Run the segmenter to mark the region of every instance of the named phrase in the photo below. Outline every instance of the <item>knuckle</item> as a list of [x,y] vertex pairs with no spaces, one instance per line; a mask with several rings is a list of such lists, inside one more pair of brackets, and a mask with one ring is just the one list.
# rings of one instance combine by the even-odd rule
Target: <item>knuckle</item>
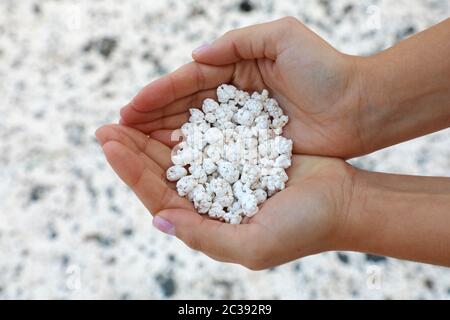
[[201,90],[205,89],[206,80],[205,77],[202,67],[199,63],[194,62],[194,64],[196,68],[196,78],[197,86],[198,90]]
[[283,18],[282,18],[279,20],[281,24],[281,29],[289,31],[296,30],[300,25],[300,21],[296,18],[292,16],[287,16]]

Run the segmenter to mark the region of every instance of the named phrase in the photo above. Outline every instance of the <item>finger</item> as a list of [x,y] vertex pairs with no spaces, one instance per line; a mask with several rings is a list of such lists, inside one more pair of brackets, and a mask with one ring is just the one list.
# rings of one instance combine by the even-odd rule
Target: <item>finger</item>
[[187,122],[190,116],[189,112],[184,112],[179,114],[173,115],[156,120],[152,121],[148,123],[131,125],[134,128],[147,134],[150,134],[154,131],[162,129],[176,129],[180,128],[183,124]]
[[172,209],[158,212],[157,217],[165,221],[173,228],[172,232],[190,247],[196,250],[201,251],[207,254],[223,261],[238,263],[245,263],[252,254],[253,245],[251,239],[258,239],[261,233],[258,224],[233,225],[210,219],[204,217],[195,212],[181,209]]
[[301,25],[299,21],[292,17],[288,17],[268,23],[258,24],[230,31],[225,34],[210,45],[203,46],[193,51],[192,55],[195,61],[202,63],[216,65],[225,65],[237,62],[241,60],[250,59],[266,58],[276,60],[277,57],[289,44],[287,40],[292,31]]
[[142,152],[150,158],[160,166],[164,171],[172,165],[171,158],[171,149],[162,143],[150,137],[135,129],[125,126],[118,125],[116,128],[133,139],[140,150]]
[[109,125],[105,125],[101,127],[96,130],[95,135],[100,144],[103,145],[109,141],[116,141],[121,143],[127,147],[136,154],[138,155],[141,151],[133,139],[119,130],[116,129],[121,125],[111,124]]
[[190,62],[171,73],[151,83],[142,89],[133,99],[129,105],[137,111],[146,112],[163,107],[179,99],[203,90],[215,88],[220,84],[228,82],[231,80],[234,70],[234,65],[222,66],[220,67],[202,64],[195,62]]
[[168,147],[168,148],[172,148],[176,145],[180,143],[180,140],[176,139],[179,136],[175,136],[174,133],[175,130],[165,129],[160,129],[162,130],[157,130],[150,133],[150,137],[162,143]]
[[176,184],[165,179],[166,175],[165,172],[171,165],[170,148],[155,140],[149,138],[138,130],[120,125],[116,125],[107,125],[100,128],[96,131],[96,137],[102,145],[109,141],[116,141],[123,144],[136,154],[141,160],[145,166],[149,168],[166,183],[168,187],[175,190]]
[[176,192],[168,187],[161,176],[154,172],[154,167],[149,167],[145,165],[140,157],[124,145],[116,141],[108,141],[102,147],[108,162],[120,178],[131,188],[146,207],[152,214],[166,208],[182,208],[192,210],[192,206],[187,199],[179,197]]
[[[107,125],[100,128],[96,131],[96,135],[97,139],[100,142],[101,146],[110,141],[115,141],[120,143],[126,147],[138,156],[146,167],[152,168],[153,172],[159,176],[164,177],[164,170],[153,160],[147,155],[144,152],[136,143],[136,137],[132,137],[130,134],[126,134],[117,128],[123,127],[119,125]],[[132,128],[137,134],[143,135],[142,133]],[[173,189],[173,184],[169,184]]]
[[[168,187],[175,189],[175,184],[172,183],[165,180],[165,170],[152,159],[147,155],[141,149],[135,142],[133,139],[119,130],[118,129],[119,125],[108,125],[100,128],[96,131],[96,136],[102,146],[109,142],[114,141],[119,143],[126,147],[129,151],[134,153],[139,159],[144,167],[148,168],[151,172],[165,182]],[[126,183],[128,182],[124,180]]]
[[130,124],[137,124],[149,122],[155,120],[172,115],[181,113],[187,110],[192,107],[201,107],[203,102],[207,98],[216,98],[216,89],[207,89],[179,99],[171,103],[163,108],[160,108],[146,112],[137,111],[131,104],[121,109],[120,113],[123,123]]

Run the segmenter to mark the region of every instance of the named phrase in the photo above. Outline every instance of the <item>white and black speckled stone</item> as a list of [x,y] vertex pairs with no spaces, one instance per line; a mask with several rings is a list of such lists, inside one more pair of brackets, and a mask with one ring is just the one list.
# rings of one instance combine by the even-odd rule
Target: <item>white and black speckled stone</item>
[[[407,35],[422,30],[448,16],[450,12],[448,0],[376,1],[363,0],[319,1],[255,1],[245,5],[238,1],[73,1],[1,0],[0,6],[0,191],[0,298],[325,298],[450,298],[450,269],[390,259],[381,259],[357,253],[327,253],[310,257],[264,272],[252,272],[240,267],[216,262],[187,248],[177,240],[154,230],[147,212],[107,165],[93,135],[94,129],[103,124],[117,120],[119,108],[144,84],[188,61],[192,49],[231,28],[274,19],[286,15],[295,15],[339,49],[352,54],[369,54],[389,46]],[[450,171],[450,129],[352,161],[358,166],[382,171],[431,175],[448,175]],[[367,282],[373,269],[382,276],[380,289],[371,289]],[[380,30],[373,27],[378,25],[367,16],[379,13]]]

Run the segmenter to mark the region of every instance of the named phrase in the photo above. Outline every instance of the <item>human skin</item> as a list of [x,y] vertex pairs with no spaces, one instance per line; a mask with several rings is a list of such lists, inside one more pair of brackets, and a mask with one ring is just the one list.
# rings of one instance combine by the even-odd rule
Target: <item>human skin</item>
[[200,48],[193,53],[194,62],[188,63],[174,72],[156,80],[145,87],[121,111],[121,123],[134,127],[169,145],[172,129],[179,128],[189,117],[188,109],[193,106],[200,107],[203,100],[208,97],[215,97],[215,88],[222,83],[230,83],[248,91],[267,88],[290,118],[283,134],[294,141],[294,152],[298,153],[349,158],[366,154],[391,145],[448,127],[450,123],[450,44],[450,19],[412,37],[381,53],[368,57],[351,56],[340,53],[294,18],[284,18],[273,22],[252,26],[228,32],[209,46]]
[[[371,57],[353,57],[338,52],[295,19],[285,18],[271,23],[253,26],[229,32],[210,45],[194,51],[192,62],[146,86],[121,112],[121,125],[107,125],[96,132],[110,165],[132,189],[154,216],[154,225],[164,232],[175,235],[192,247],[218,260],[239,263],[257,271],[308,255],[329,250],[354,250],[450,266],[450,178],[414,177],[367,172],[352,167],[342,160],[323,156],[347,158],[368,153],[393,144],[450,126],[450,36],[450,19],[387,50]],[[215,97],[214,88],[222,83],[231,83],[248,91],[268,88],[290,118],[284,134],[294,141],[293,166],[288,170],[289,178],[287,188],[265,201],[257,215],[242,225],[228,225],[197,214],[188,200],[177,196],[173,184],[165,180],[164,170],[170,165],[171,132],[188,120],[187,108],[200,105],[204,98]]]
[[203,252],[216,260],[241,264],[253,270],[261,270],[312,254],[333,250],[348,250],[366,252],[431,263],[450,266],[450,178],[415,177],[368,172],[354,168],[341,159],[293,154],[292,165],[287,171],[289,178],[285,188],[264,202],[258,213],[244,224],[230,225],[196,213],[191,203],[185,198],[179,197],[172,182],[166,180],[165,171],[171,164],[169,147],[137,130],[121,125],[107,125],[97,130],[96,135],[109,163],[118,175],[134,192],[154,217],[154,225],[163,232],[177,236],[190,247]]
[[154,223],[160,230],[177,236],[193,249],[199,250],[217,260],[242,264],[252,269],[259,269],[274,266],[297,258],[326,250],[331,250],[335,245],[335,239],[341,238],[336,233],[344,229],[338,225],[346,219],[340,216],[342,212],[347,212],[352,190],[352,173],[355,169],[341,160],[322,157],[293,155],[292,165],[287,171],[289,178],[285,189],[268,199],[261,207],[258,213],[244,224],[233,225],[214,220],[195,212],[191,202],[177,195],[174,183],[167,181],[165,174],[166,169],[171,166],[170,148],[135,129],[120,125],[108,125],[99,129],[96,134],[109,163],[123,181],[128,184],[154,217]]

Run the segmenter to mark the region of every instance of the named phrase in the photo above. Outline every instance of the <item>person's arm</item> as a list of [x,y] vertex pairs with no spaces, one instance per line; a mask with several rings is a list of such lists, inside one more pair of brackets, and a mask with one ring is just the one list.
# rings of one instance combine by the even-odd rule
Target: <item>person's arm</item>
[[389,49],[370,57],[361,57],[346,55],[337,51],[295,18],[287,17],[276,21],[246,27],[230,31],[210,44],[194,50],[193,61],[148,85],[136,95],[128,105],[121,110],[121,123],[139,130],[163,142],[167,141],[170,131],[180,126],[187,120],[189,107],[199,107],[204,99],[215,95],[214,88],[223,83],[229,83],[247,90],[261,90],[265,88],[276,98],[290,118],[285,134],[294,141],[294,152],[305,154],[350,158],[367,154],[376,150],[450,126],[450,33],[450,19],[403,41]]
[[450,266],[450,178],[409,176],[369,172],[357,170],[354,176],[354,191],[347,223],[340,249],[364,252],[429,263]]
[[431,28],[415,35],[380,53],[370,57],[356,59],[360,70],[362,87],[361,102],[361,132],[369,152],[436,131],[450,127],[450,18]]
[[340,159],[299,155],[293,155],[287,188],[269,198],[261,207],[258,213],[246,223],[238,225],[227,224],[197,213],[187,199],[178,196],[171,183],[166,180],[164,172],[171,166],[170,148],[135,129],[119,125],[108,125],[97,130],[96,135],[110,164],[124,182],[128,184],[154,217],[153,224],[161,231],[176,236],[192,248],[199,250],[217,260],[238,263],[255,270],[265,269],[308,255],[331,250],[349,250],[366,252],[450,266],[450,178],[415,177],[366,172],[352,167]]

